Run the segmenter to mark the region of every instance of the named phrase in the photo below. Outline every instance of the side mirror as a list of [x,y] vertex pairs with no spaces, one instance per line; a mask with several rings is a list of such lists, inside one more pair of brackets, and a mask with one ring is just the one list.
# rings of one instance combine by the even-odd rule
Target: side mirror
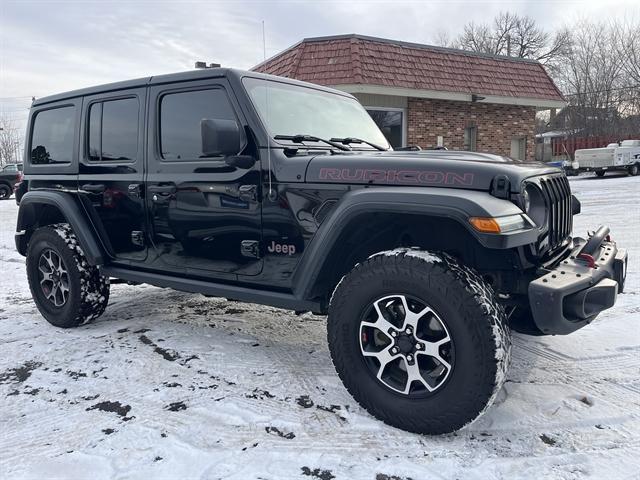
[[236,122],[232,120],[214,119],[202,119],[200,123],[201,127],[202,157],[228,156],[238,154],[242,146],[242,136],[240,128]]

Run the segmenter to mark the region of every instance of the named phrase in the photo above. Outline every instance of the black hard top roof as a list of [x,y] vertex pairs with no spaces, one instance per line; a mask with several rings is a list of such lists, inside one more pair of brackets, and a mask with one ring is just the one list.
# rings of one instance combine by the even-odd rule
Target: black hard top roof
[[141,78],[106,84],[60,93],[36,99],[31,106],[37,106],[72,98],[146,86],[185,81],[205,80],[209,78],[232,77],[236,77],[238,80],[244,77],[262,78],[266,80],[274,80],[304,86],[310,86],[314,88],[329,92],[336,93],[351,97],[350,94],[318,85],[282,77],[255,72],[228,68],[208,68]]

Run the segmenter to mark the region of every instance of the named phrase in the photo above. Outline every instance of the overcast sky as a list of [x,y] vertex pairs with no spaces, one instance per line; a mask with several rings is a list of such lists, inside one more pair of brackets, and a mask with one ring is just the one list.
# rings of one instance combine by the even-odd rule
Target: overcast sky
[[445,1],[359,0],[343,1],[242,1],[162,1],[61,1],[0,0],[0,110],[22,124],[26,118],[31,96],[41,96],[77,88],[132,78],[191,69],[196,60],[220,63],[224,66],[248,69],[263,60],[262,22],[265,22],[267,58],[305,37],[356,33],[422,43],[433,43],[437,32],[444,31],[455,37],[469,21],[489,21],[502,10],[530,15],[549,30],[584,18],[605,20],[615,17],[640,16],[639,0],[527,1],[469,1],[449,0]]

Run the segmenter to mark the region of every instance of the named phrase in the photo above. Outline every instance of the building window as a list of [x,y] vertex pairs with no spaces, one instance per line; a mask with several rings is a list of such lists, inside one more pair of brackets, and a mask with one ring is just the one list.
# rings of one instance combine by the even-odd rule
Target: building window
[[137,98],[129,98],[91,104],[89,115],[89,159],[96,161],[133,161],[137,158],[138,140],[139,104]]
[[41,111],[36,113],[31,138],[31,160],[32,164],[70,163],[72,159],[75,125],[75,107],[70,106]]
[[464,150],[471,151],[477,151],[477,126],[470,126],[465,128],[464,133]]
[[521,136],[517,137],[512,137],[511,144],[510,154],[511,158],[518,160],[525,160],[526,158],[527,139],[526,136]]
[[399,148],[406,145],[405,136],[405,125],[406,121],[404,109],[400,109],[373,107],[366,107],[366,110],[383,133],[392,147]]

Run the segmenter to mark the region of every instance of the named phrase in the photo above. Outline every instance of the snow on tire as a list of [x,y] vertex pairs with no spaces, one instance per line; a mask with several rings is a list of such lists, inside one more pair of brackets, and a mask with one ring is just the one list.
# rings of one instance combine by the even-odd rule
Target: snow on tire
[[428,434],[448,433],[459,429],[478,418],[493,402],[504,382],[510,359],[511,339],[506,316],[491,287],[473,270],[449,255],[405,248],[374,254],[342,278],[331,298],[328,321],[328,342],[333,362],[340,377],[351,394],[369,413],[388,424],[409,431]]
[[77,238],[68,224],[60,223],[40,228],[32,235],[29,244],[26,261],[29,284],[32,295],[41,314],[53,325],[64,328],[74,327],[85,324],[97,318],[103,314],[107,306],[109,298],[109,278],[101,275],[97,267],[89,265]]

